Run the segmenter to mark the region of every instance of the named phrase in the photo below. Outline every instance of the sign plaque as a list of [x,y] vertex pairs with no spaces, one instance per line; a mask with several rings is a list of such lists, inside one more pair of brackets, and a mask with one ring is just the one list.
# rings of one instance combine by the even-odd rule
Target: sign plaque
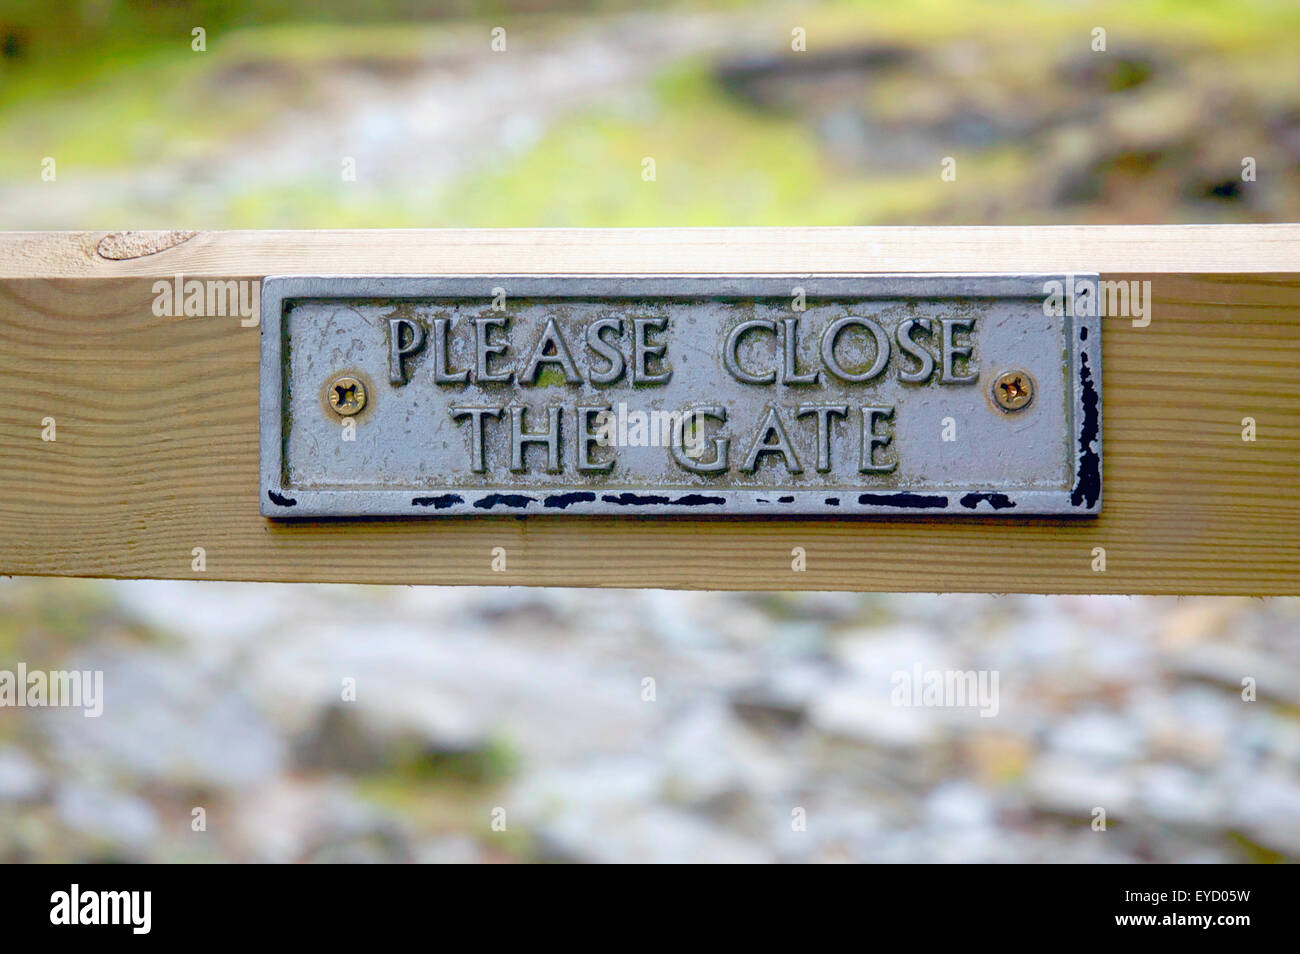
[[261,291],[261,513],[271,518],[549,514],[834,515],[1090,515],[1101,507],[1101,348],[1097,275],[655,276],[271,277]]

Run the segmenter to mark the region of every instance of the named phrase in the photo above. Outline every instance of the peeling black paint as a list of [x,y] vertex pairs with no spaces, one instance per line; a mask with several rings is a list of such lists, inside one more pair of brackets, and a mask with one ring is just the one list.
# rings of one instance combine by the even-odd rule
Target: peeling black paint
[[291,507],[297,505],[297,499],[281,495],[272,490],[268,489],[268,497],[273,504],[284,507]]
[[1101,487],[1100,456],[1094,446],[1099,434],[1099,398],[1089,365],[1087,352],[1080,350],[1079,377],[1082,392],[1083,418],[1079,433],[1078,468],[1076,484],[1070,498],[1072,505],[1093,507],[1099,498]]
[[969,509],[976,509],[981,501],[987,502],[994,511],[1013,508],[1017,505],[1006,494],[991,492],[981,493],[977,492],[970,492],[960,498],[960,504]]
[[861,494],[858,498],[858,504],[865,505],[890,506],[917,509],[940,509],[948,507],[948,497],[941,495],[926,495],[907,492],[890,493]]
[[536,500],[533,496],[514,494],[503,494],[495,493],[486,495],[473,503],[474,508],[490,509],[500,505],[515,508],[525,508]]
[[726,501],[725,497],[696,494],[687,494],[672,502],[676,505],[694,506],[711,505],[724,505]]
[[626,506],[671,505],[693,506],[714,505],[724,505],[726,501],[725,497],[696,494],[686,494],[674,500],[662,495],[646,495],[627,492],[619,494],[604,494],[601,499],[605,502]]
[[445,509],[464,502],[463,496],[455,494],[443,494],[441,495],[425,497],[416,497],[412,499],[412,505],[415,506],[427,507],[432,506],[437,510]]
[[624,506],[633,505],[664,505],[670,502],[668,497],[659,495],[643,495],[632,493],[623,493],[618,495],[608,494],[602,495],[602,501]]
[[596,501],[596,494],[592,492],[574,492],[562,494],[556,494],[545,497],[544,506],[550,508],[564,509],[575,503]]

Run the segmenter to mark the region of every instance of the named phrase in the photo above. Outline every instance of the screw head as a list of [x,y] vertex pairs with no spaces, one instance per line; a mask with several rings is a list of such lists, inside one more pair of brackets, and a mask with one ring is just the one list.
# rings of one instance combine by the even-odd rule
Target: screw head
[[330,384],[327,391],[327,399],[331,408],[341,416],[352,416],[360,412],[365,407],[367,396],[365,386],[358,378],[345,375],[336,378]]
[[996,405],[1005,411],[1015,411],[1023,409],[1031,403],[1035,390],[1035,380],[1024,370],[1016,369],[1003,372],[996,377],[992,389],[992,396]]

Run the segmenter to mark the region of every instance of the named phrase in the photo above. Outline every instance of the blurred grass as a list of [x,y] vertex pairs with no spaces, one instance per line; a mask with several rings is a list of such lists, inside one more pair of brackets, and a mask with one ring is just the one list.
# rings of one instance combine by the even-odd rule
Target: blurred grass
[[[209,36],[207,53],[192,52],[188,33],[151,46],[110,47],[92,57],[62,54],[0,72],[0,127],[14,143],[38,138],[42,149],[70,167],[109,169],[162,160],[252,134],[286,109],[310,104],[316,87],[314,73],[333,64],[362,61],[398,63],[417,60],[428,41],[427,33],[404,24],[350,25],[291,24],[256,28]],[[276,95],[244,95],[223,87],[223,79],[257,73],[276,78]],[[30,157],[16,150],[0,150],[0,177],[30,170]]]
[[[798,112],[755,108],[724,91],[705,60],[687,58],[658,76],[643,107],[577,108],[549,126],[529,149],[487,160],[459,180],[419,189],[340,183],[335,163],[289,181],[254,181],[226,196],[183,195],[162,210],[174,227],[270,227],[842,225],[932,220],[949,196],[935,169],[862,170],[834,160]],[[88,175],[198,159],[251,140],[289,111],[325,107],[323,80],[340,65],[363,63],[377,70],[416,68],[446,51],[484,46],[485,23],[508,22],[514,31],[562,32],[590,21],[588,12],[536,13],[537,4],[441,4],[441,14],[397,23],[337,22],[365,17],[397,18],[412,6],[393,1],[351,11],[330,2],[307,13],[285,3],[200,4],[193,13],[124,2],[94,2],[41,16],[30,2],[0,6],[0,25],[32,23],[24,56],[0,62],[0,137],[16,146],[0,150],[0,181],[31,181],[41,155],[57,156],[61,174]],[[791,25],[806,28],[812,53],[859,42],[929,49],[972,39],[988,49],[997,81],[950,92],[976,100],[1040,96],[1038,72],[1064,47],[1087,54],[1091,27],[1104,26],[1111,50],[1178,44],[1213,50],[1216,65],[1261,92],[1294,88],[1300,4],[1277,0],[1137,0],[1073,4],[1018,0],[976,4],[947,0],[840,0],[822,5],[763,5],[736,12],[734,4],[685,3],[683,11],[714,10],[771,27],[755,53],[788,53]],[[1013,194],[1038,158],[1022,144],[1010,143],[962,155],[960,175],[965,194]],[[932,92],[883,78],[863,87],[863,100],[877,116],[905,118]],[[103,195],[82,227],[135,227],[140,214],[131,196]],[[208,22],[208,53],[191,53],[187,23]],[[99,12],[95,28],[77,31],[78,9]],[[657,181],[643,182],[639,171],[646,155],[656,160]],[[631,4],[576,4],[576,10],[628,9]],[[309,14],[324,22],[296,22]]]
[[[0,589],[0,670],[14,672],[21,661],[31,671],[62,667],[76,650],[86,646],[116,641],[140,644],[166,644],[172,637],[147,625],[121,607],[112,593],[98,580],[60,580],[57,584],[58,598],[51,598],[51,581],[39,579],[8,579]],[[32,727],[32,722],[7,716],[0,718],[0,743],[11,741]]]
[[32,669],[47,667],[63,659],[73,650],[81,646],[111,638],[144,643],[165,642],[168,637],[125,612],[98,580],[64,580],[59,583],[59,598],[51,600],[46,582],[38,579],[9,580],[0,590],[0,669],[11,669],[17,660],[25,661]]
[[[704,62],[675,67],[655,84],[654,115],[640,117],[594,114],[574,116],[552,128],[532,150],[498,170],[479,173],[457,187],[434,213],[441,222],[469,226],[547,225],[558,226],[605,225],[652,226],[669,222],[685,226],[734,225],[830,225],[886,217],[904,217],[926,204],[931,175],[901,175],[869,181],[841,177],[823,160],[817,143],[797,119],[742,111],[717,88]],[[640,174],[645,157],[655,159],[655,181],[645,182]]]
[[[886,0],[838,0],[794,18],[800,25],[814,24],[817,35],[860,38],[867,33],[879,39],[909,39],[923,44],[978,35],[1008,40],[1031,50],[1033,41],[1060,38],[1084,25],[1105,27],[1110,43],[1137,39],[1167,42],[1201,41],[1229,48],[1293,48],[1295,34],[1285,32],[1300,27],[1300,6],[1288,0],[1090,0],[1075,2],[1043,2],[1039,0],[989,0],[980,4],[957,0],[911,0],[905,4]],[[869,13],[870,22],[864,22],[861,15]]]

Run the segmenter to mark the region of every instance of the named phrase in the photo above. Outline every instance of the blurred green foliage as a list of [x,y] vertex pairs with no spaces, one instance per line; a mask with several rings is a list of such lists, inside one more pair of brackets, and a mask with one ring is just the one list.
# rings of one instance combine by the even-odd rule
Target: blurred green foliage
[[[14,147],[0,151],[0,181],[31,190],[39,157],[57,156],[62,180],[167,169],[194,184],[156,200],[107,184],[62,213],[58,228],[827,225],[1095,221],[1274,221],[1300,218],[1300,176],[1293,141],[1300,141],[1300,96],[1294,83],[1300,4],[1278,0],[1108,0],[1092,3],[841,0],[817,5],[708,3],[405,2],[296,4],[96,0],[67,4],[0,1],[0,136]],[[718,53],[684,48],[633,103],[561,102],[525,148],[479,154],[450,181],[362,177],[342,185],[333,154],[288,174],[223,179],[208,166],[260,144],[285,116],[315,116],[322,125],[338,114],[330,77],[348,69],[377,83],[436,67],[465,70],[463,51],[486,50],[486,25],[508,21],[513,36],[559,43],[604,19],[595,15],[639,8],[662,22],[700,13],[717,17]],[[719,61],[739,57],[788,58],[791,23],[807,30],[810,59],[838,49],[893,47],[918,54],[908,67],[862,73],[858,95],[827,106],[828,84],[778,76],[791,92],[768,103],[740,96],[719,77]],[[848,113],[874,141],[910,129],[924,146],[919,158],[891,163],[837,150],[829,130]],[[1111,67],[1089,88],[1061,66],[1089,54],[1089,31],[1107,29]],[[1248,198],[1226,187],[1243,155],[1256,156],[1270,176]],[[954,135],[964,118],[1005,126],[975,147]],[[945,188],[936,171],[942,155],[960,155],[960,189]],[[190,52],[190,28],[201,23],[208,32],[205,55]],[[13,210],[5,228],[51,227]],[[964,74],[952,64],[976,47],[979,70]],[[657,164],[654,184],[641,181],[641,162],[651,155]],[[482,74],[465,82],[492,96]]]

